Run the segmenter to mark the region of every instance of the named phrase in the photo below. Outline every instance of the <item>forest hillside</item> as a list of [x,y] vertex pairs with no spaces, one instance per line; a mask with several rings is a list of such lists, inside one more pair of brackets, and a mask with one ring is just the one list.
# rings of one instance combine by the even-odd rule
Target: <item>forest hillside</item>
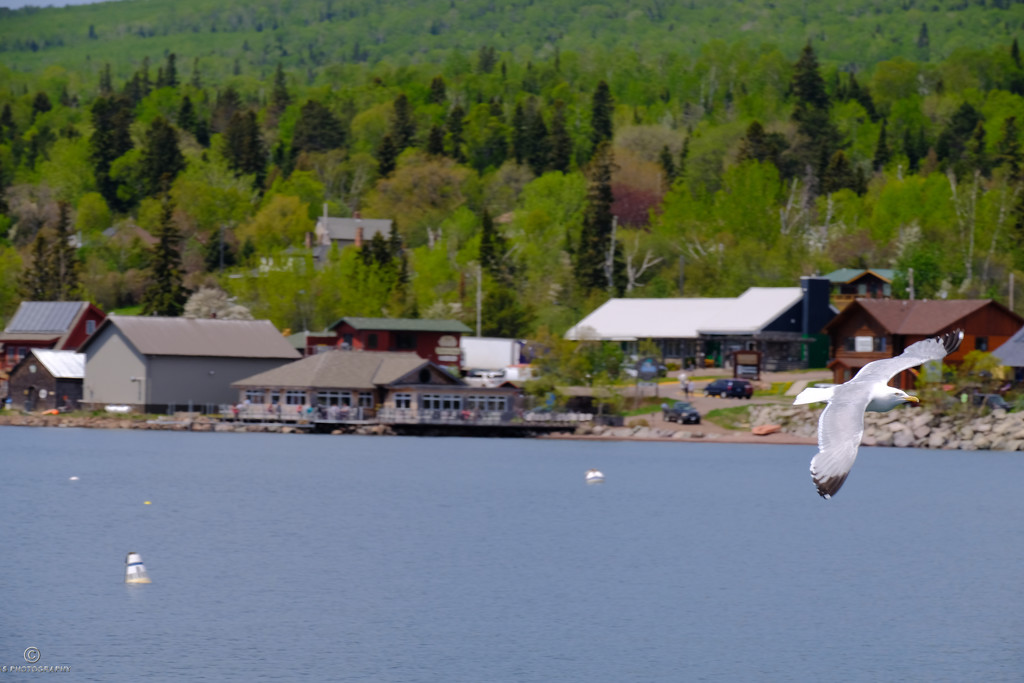
[[[562,332],[608,297],[732,296],[756,285],[793,285],[799,277],[846,267],[894,268],[900,297],[912,267],[917,297],[992,297],[1009,304],[1012,276],[1024,266],[1024,201],[1020,128],[1024,123],[1024,74],[1018,41],[1024,22],[1022,2],[670,2],[539,3],[258,0],[246,2],[124,0],[76,7],[0,11],[0,324],[23,299],[89,298],[104,309],[179,315],[190,294],[206,286],[225,291],[224,302],[291,330],[320,329],[344,315],[454,317],[474,326],[479,311],[483,334],[523,336]],[[393,228],[358,248],[311,248],[316,221],[325,211],[331,216],[389,219]]]

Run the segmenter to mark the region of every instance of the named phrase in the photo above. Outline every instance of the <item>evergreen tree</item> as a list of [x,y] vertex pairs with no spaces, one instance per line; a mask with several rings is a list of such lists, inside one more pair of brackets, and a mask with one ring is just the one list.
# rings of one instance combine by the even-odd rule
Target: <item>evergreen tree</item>
[[444,78],[440,75],[433,78],[430,85],[428,98],[428,102],[432,104],[441,104],[445,102],[446,98],[446,84]]
[[668,145],[664,145],[659,155],[658,160],[662,170],[664,184],[666,188],[670,188],[676,179],[677,173],[674,158]]
[[555,102],[555,108],[547,147],[548,151],[548,169],[565,173],[569,173],[571,167],[573,143],[566,124],[565,104],[560,100]]
[[923,49],[928,48],[930,45],[929,33],[927,23],[922,23],[916,43],[916,47]]
[[1017,68],[1021,70],[1022,66],[1021,56],[1017,38],[1015,37],[1012,43],[1010,52],[1012,61]]
[[9,103],[5,103],[0,114],[0,138],[4,138],[12,140],[16,137],[16,127],[12,110]]
[[381,178],[390,176],[396,168],[399,151],[390,133],[384,136],[377,150],[378,172]]
[[859,183],[857,176],[846,155],[842,150],[837,150],[831,158],[822,179],[822,189],[825,194],[830,194],[841,189],[851,189],[857,192]]
[[23,298],[30,301],[54,301],[56,296],[55,288],[56,278],[52,270],[53,264],[49,251],[49,244],[43,229],[36,234],[30,250],[29,264],[23,271],[19,278],[19,290]]
[[444,131],[441,126],[433,123],[428,134],[426,149],[427,154],[434,156],[443,156],[445,152],[445,136]]
[[795,66],[791,89],[796,100],[797,110],[792,117],[799,122],[804,114],[810,110],[827,110],[830,106],[830,101],[826,89],[824,80],[820,74],[818,61],[812,46],[808,42],[803,49],[800,57]]
[[169,53],[166,58],[166,62],[164,67],[160,69],[158,73],[157,88],[166,87],[177,87],[178,83],[178,79],[176,67],[176,57],[175,53]]
[[983,122],[979,121],[971,137],[965,147],[962,163],[956,170],[957,176],[964,177],[975,170],[988,177],[991,171],[991,161],[987,152],[985,142],[986,133]]
[[165,198],[162,211],[161,223],[155,236],[158,240],[153,249],[151,257],[150,282],[142,297],[142,311],[143,315],[178,316],[182,314],[188,295],[183,285],[183,280],[179,247],[180,236],[173,219],[173,204]]
[[504,338],[520,338],[526,336],[530,331],[535,317],[529,306],[524,304],[515,287],[502,284],[493,284],[487,288],[482,307],[481,326],[483,335]]
[[99,85],[100,95],[104,97],[110,97],[113,93],[110,63],[105,63],[100,75],[100,80]]
[[79,273],[80,269],[76,248],[72,242],[73,231],[69,203],[61,201],[59,205],[59,218],[56,227],[53,240],[49,248],[50,273],[54,279],[52,300],[61,301],[71,301],[78,298],[80,282]]
[[242,101],[240,95],[234,87],[229,85],[223,90],[218,93],[212,116],[211,125],[212,132],[217,133],[221,133],[225,132],[234,115],[242,109]]
[[393,142],[399,154],[413,144],[416,132],[416,127],[411,106],[405,93],[400,93],[394,101],[394,108],[390,131]]
[[603,141],[613,139],[613,125],[614,103],[608,84],[603,80],[598,85],[592,98],[591,119],[591,141],[595,148]]
[[1022,170],[1024,159],[1021,149],[1020,133],[1015,115],[1004,119],[1002,136],[997,146],[996,157],[996,166],[1006,166],[1010,182],[1020,182],[1022,178]]
[[745,135],[741,140],[738,155],[738,161],[755,160],[762,163],[771,163],[781,170],[783,153],[787,150],[788,146],[785,136],[779,133],[767,133],[760,122],[755,120],[749,125]]
[[687,166],[689,153],[689,136],[684,141],[679,156],[678,162],[676,166],[676,178],[678,179],[686,177]]
[[109,175],[111,163],[133,148],[130,129],[133,118],[131,103],[124,98],[115,96],[109,98],[101,97],[95,100],[91,112],[93,127],[93,133],[90,139],[90,151],[96,177],[97,189],[111,207],[120,210],[126,208],[117,193],[117,183]]
[[510,285],[511,274],[506,265],[507,243],[504,237],[496,228],[488,210],[484,209],[482,217],[481,238],[478,257],[482,269],[491,277]]
[[287,108],[291,101],[291,97],[287,89],[287,85],[285,75],[281,64],[279,61],[277,67],[275,74],[273,88],[271,94],[269,110],[277,116]]
[[615,221],[612,212],[613,195],[611,185],[611,179],[614,163],[610,141],[605,140],[598,144],[590,164],[587,200],[579,242],[575,251],[574,274],[578,286],[585,292],[596,290],[609,292],[620,296],[624,288],[624,264],[621,247],[615,238]]
[[513,155],[517,164],[522,164],[527,157],[528,149],[527,137],[528,135],[528,121],[522,103],[517,103],[514,109],[511,126],[511,143]]
[[167,192],[176,177],[186,167],[185,159],[179,148],[177,131],[161,116],[157,116],[147,134],[141,157],[141,180],[146,193],[150,195]]
[[346,136],[345,131],[339,119],[325,106],[317,100],[309,100],[303,106],[293,134],[292,147],[296,152],[303,151],[326,151],[344,146]]
[[936,152],[941,162],[946,166],[951,166],[955,168],[963,155],[969,141],[982,121],[981,115],[969,102],[964,102],[953,115],[946,127],[942,130],[936,143]]
[[38,114],[48,112],[52,110],[52,104],[50,99],[45,92],[38,92],[33,100],[32,109],[33,121]]
[[199,67],[199,58],[195,57],[193,64],[193,67],[190,79],[190,84],[193,88],[199,90],[202,86],[202,82],[201,73]]
[[547,167],[549,158],[548,137],[548,130],[539,107],[534,100],[528,110],[527,136],[526,140],[527,144],[526,160],[535,175],[541,175]]
[[792,119],[797,122],[798,141],[790,150],[792,163],[780,169],[784,175],[802,174],[808,166],[817,178],[821,178],[834,154],[840,147],[840,135],[838,129],[830,119],[830,102],[823,79],[820,74],[817,60],[811,45],[807,43],[796,65],[791,86],[796,102]]
[[446,119],[445,126],[447,132],[448,142],[449,156],[456,161],[460,163],[465,162],[465,155],[463,151],[463,146],[464,142],[463,135],[465,112],[463,108],[459,103],[453,106]]
[[183,98],[177,114],[177,123],[180,128],[195,135],[197,127],[198,121],[197,115],[192,101],[187,94]]
[[492,72],[497,63],[496,52],[495,47],[481,46],[478,52],[477,65],[477,72],[483,74],[488,74]]
[[875,171],[881,171],[891,158],[891,152],[888,144],[887,135],[887,120],[883,119],[873,158],[872,164]]
[[225,133],[225,156],[230,168],[239,174],[254,176],[254,187],[262,187],[266,172],[267,154],[257,121],[255,112],[250,110],[246,112],[236,112],[233,116]]

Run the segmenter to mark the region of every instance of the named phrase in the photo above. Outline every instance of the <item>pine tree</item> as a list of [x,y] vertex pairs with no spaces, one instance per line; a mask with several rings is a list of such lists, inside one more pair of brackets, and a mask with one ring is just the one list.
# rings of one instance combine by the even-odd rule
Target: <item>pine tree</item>
[[428,134],[426,149],[427,154],[434,156],[443,156],[445,152],[445,147],[444,140],[445,136],[444,131],[441,126],[436,123],[432,125]]
[[825,194],[830,194],[842,189],[851,189],[857,192],[858,186],[858,180],[856,174],[843,150],[837,150],[831,158],[822,179],[822,189]]
[[598,85],[592,98],[591,119],[591,141],[595,148],[603,141],[611,140],[613,136],[613,124],[614,102],[608,85],[603,79]]
[[888,144],[887,135],[887,120],[883,119],[873,158],[872,164],[875,171],[881,171],[891,158],[891,152]]
[[481,268],[493,278],[508,283],[511,274],[504,264],[507,251],[507,243],[504,237],[496,228],[488,210],[484,209],[482,217],[481,238],[478,257]]
[[177,175],[186,168],[185,159],[178,145],[178,133],[162,116],[157,116],[147,134],[141,157],[141,180],[148,196],[167,192]]
[[929,33],[927,24],[926,22],[921,25],[916,43],[916,47],[923,49],[928,48],[930,45]]
[[111,207],[121,211],[125,208],[123,200],[117,195],[117,183],[109,176],[111,163],[133,148],[130,128],[133,118],[131,103],[124,98],[115,96],[109,98],[101,97],[95,100],[91,112],[93,127],[93,133],[90,139],[90,151],[95,173],[98,190]]
[[176,65],[176,54],[172,52],[167,55],[165,67],[163,69],[162,76],[163,86],[168,87],[177,87],[179,82],[178,79]]
[[974,171],[980,172],[983,176],[988,177],[991,171],[991,161],[987,152],[985,140],[986,134],[983,122],[979,121],[971,137],[965,146],[962,165],[957,170],[957,175],[962,177]]
[[528,110],[527,137],[527,162],[535,175],[541,175],[547,167],[549,158],[548,139],[548,130],[539,107],[533,100]]
[[50,99],[45,92],[38,92],[33,100],[32,107],[33,120],[39,114],[48,112],[52,110],[52,104]]
[[981,114],[968,102],[963,102],[951,118],[946,127],[942,130],[936,143],[936,152],[940,160],[947,166],[956,166],[963,156],[968,143],[982,120]]
[[16,137],[16,127],[11,107],[9,103],[5,103],[0,114],[0,138],[4,138],[12,140]]
[[745,135],[740,144],[738,155],[738,161],[754,160],[763,163],[771,163],[781,170],[781,159],[788,146],[784,135],[777,133],[767,133],[759,121],[754,120],[748,127]]
[[70,301],[78,298],[80,282],[79,274],[80,270],[76,247],[72,244],[72,223],[69,203],[61,201],[59,205],[59,218],[55,230],[53,240],[49,247],[50,272],[54,279],[52,300],[61,301]]
[[197,127],[198,120],[193,103],[189,96],[185,95],[183,98],[177,114],[177,123],[180,128],[195,135]]
[[997,146],[997,165],[1006,166],[1009,181],[1014,183],[1022,181],[1022,168],[1024,168],[1024,156],[1021,149],[1020,132],[1015,115],[1004,119],[1002,136]]
[[1015,66],[1019,69],[1022,69],[1022,64],[1020,50],[1017,38],[1015,37],[1012,43],[1010,52],[1012,61],[1013,61]]
[[212,132],[217,133],[221,133],[225,132],[233,117],[242,107],[242,101],[240,96],[236,89],[232,86],[228,86],[218,93],[212,116],[211,125]]
[[399,152],[390,133],[384,136],[377,150],[378,170],[379,177],[387,177],[391,175],[397,166],[397,159]]
[[345,145],[346,137],[345,131],[339,119],[325,106],[317,100],[309,100],[303,106],[293,134],[292,148],[296,151],[326,151],[339,148]]
[[495,47],[481,46],[478,52],[477,67],[478,73],[487,74],[492,72],[497,63],[496,52]]
[[110,63],[105,63],[100,75],[100,80],[99,85],[100,95],[104,97],[108,97],[113,94],[113,90]]
[[555,102],[555,108],[549,138],[547,145],[548,151],[548,169],[565,173],[570,171],[572,159],[572,140],[566,125],[565,104],[560,100]]
[[56,277],[52,270],[53,266],[49,251],[49,244],[43,229],[37,233],[30,249],[30,262],[19,278],[19,289],[22,296],[25,300],[36,301],[50,301],[55,300],[55,289]]
[[416,126],[413,118],[412,109],[407,97],[404,93],[400,93],[394,101],[394,108],[390,131],[393,142],[399,154],[413,144],[416,132]]
[[659,155],[658,160],[662,170],[664,184],[666,188],[670,188],[676,179],[677,172],[673,156],[668,145],[664,145]]
[[528,121],[522,103],[517,103],[514,109],[511,126],[511,143],[513,155],[517,164],[522,164],[527,157],[528,151],[528,145],[527,141],[528,131]]
[[444,78],[440,75],[433,78],[430,85],[428,98],[428,102],[432,104],[441,104],[445,102],[446,98],[446,84]]
[[817,178],[821,178],[834,154],[840,147],[841,137],[837,127],[831,120],[829,115],[830,101],[823,79],[820,74],[817,60],[811,45],[807,43],[796,65],[791,86],[796,102],[792,118],[797,123],[798,141],[790,150],[793,162],[780,169],[786,174],[802,174],[808,166]]
[[199,67],[199,58],[195,57],[193,64],[193,67],[190,79],[190,85],[197,90],[202,87],[202,82],[201,73]]
[[273,87],[270,100],[270,109],[271,113],[279,115],[287,108],[291,101],[291,97],[287,89],[286,79],[283,70],[282,65],[279,61],[277,67],[275,74]]
[[614,163],[610,141],[606,140],[598,144],[588,170],[589,180],[587,200],[579,242],[575,250],[574,276],[579,287],[585,291],[609,291],[617,295],[623,291],[624,264],[621,247],[614,236],[614,217],[612,213],[613,195],[611,185],[611,179]]
[[225,156],[230,168],[240,175],[254,175],[254,187],[261,187],[265,178],[267,155],[265,146],[261,136],[255,112],[251,110],[247,112],[236,112],[232,118],[225,133]]
[[465,155],[463,151],[463,146],[464,142],[463,135],[465,111],[460,104],[456,104],[451,110],[446,118],[445,127],[447,132],[448,142],[449,156],[456,161],[462,164],[465,160]]
[[173,204],[165,198],[162,213],[161,222],[156,236],[158,241],[154,246],[151,257],[150,282],[142,297],[142,311],[143,315],[178,316],[182,314],[188,295],[184,287],[181,269],[181,257],[179,249],[180,236],[173,219]]

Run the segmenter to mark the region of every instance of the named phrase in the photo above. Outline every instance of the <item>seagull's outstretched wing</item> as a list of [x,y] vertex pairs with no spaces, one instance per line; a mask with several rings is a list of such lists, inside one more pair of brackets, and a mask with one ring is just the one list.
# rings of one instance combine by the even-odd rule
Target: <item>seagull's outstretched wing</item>
[[893,377],[899,373],[930,361],[940,360],[957,349],[963,340],[964,334],[962,330],[958,330],[949,333],[917,342],[907,347],[901,355],[891,358],[877,360],[864,365],[851,381],[856,382],[870,382],[883,381],[887,383]]
[[870,400],[870,387],[853,386],[849,383],[836,388],[836,395],[826,406],[819,419],[818,432],[819,453],[811,460],[810,471],[819,494],[828,500],[844,483],[855,461],[863,433],[865,409]]

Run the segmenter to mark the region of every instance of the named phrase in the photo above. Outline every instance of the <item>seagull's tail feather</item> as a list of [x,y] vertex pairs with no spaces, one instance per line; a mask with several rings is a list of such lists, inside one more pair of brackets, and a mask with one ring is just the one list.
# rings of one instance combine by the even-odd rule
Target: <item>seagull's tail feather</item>
[[833,396],[834,387],[808,387],[801,391],[796,397],[793,404],[798,405],[830,401]]
[[940,336],[939,338],[945,348],[947,355],[957,350],[963,341],[964,336],[964,332],[961,328],[954,331]]
[[821,497],[828,500],[841,488],[848,476],[849,471],[838,473],[840,474],[824,475],[817,472],[816,463],[818,456],[811,461],[810,471],[813,481],[816,486],[818,492]]

